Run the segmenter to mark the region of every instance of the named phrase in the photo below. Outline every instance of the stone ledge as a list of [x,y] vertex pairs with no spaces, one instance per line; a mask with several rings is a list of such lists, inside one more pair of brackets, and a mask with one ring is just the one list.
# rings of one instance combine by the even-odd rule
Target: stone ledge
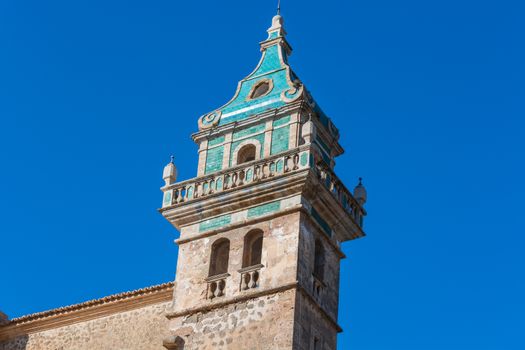
[[172,319],[198,313],[206,313],[218,308],[222,308],[229,305],[247,301],[253,299],[273,294],[285,292],[289,290],[293,290],[298,291],[308,299],[328,322],[340,333],[343,331],[337,322],[318,304],[310,293],[297,281],[279,287],[246,294],[241,296],[238,296],[222,302],[214,303],[200,307],[187,309],[174,312],[169,312],[165,315],[168,319]]
[[297,288],[299,282],[293,282],[276,288],[268,289],[252,293],[248,293],[244,295],[235,297],[225,301],[221,302],[213,303],[200,307],[187,309],[175,312],[168,312],[166,316],[169,319],[185,316],[196,313],[203,313],[232,304],[246,301],[252,299],[272,294],[283,292]]

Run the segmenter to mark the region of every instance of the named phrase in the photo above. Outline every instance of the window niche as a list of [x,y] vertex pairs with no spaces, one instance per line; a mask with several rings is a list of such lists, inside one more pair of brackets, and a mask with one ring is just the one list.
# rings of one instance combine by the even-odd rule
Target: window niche
[[237,163],[238,165],[252,161],[256,159],[256,152],[257,150],[255,145],[251,144],[248,144],[244,146],[238,151],[237,158]]
[[262,256],[263,236],[263,232],[260,230],[253,230],[246,235],[244,239],[243,264],[243,268],[260,265],[261,263]]
[[324,247],[321,241],[318,238],[315,242],[314,254],[314,258],[313,279],[313,294],[316,299],[320,302],[322,297],[322,293],[325,286],[325,270],[326,256]]
[[224,238],[218,240],[212,245],[212,249],[210,262],[209,275],[211,277],[228,273],[229,254],[230,248],[230,241]]
[[243,262],[243,268],[239,271],[241,274],[241,290],[246,290],[259,287],[260,271],[263,266],[262,263],[263,231],[257,229],[249,232],[244,239]]
[[326,261],[325,251],[323,245],[319,239],[318,238],[315,242],[315,246],[314,267],[314,273],[313,271],[314,276],[322,282],[324,281],[325,269],[325,259]]
[[230,243],[228,239],[223,238],[216,241],[212,246],[209,271],[209,276],[207,279],[207,291],[206,293],[207,299],[213,299],[225,295],[226,285],[226,281],[229,275],[228,271]]

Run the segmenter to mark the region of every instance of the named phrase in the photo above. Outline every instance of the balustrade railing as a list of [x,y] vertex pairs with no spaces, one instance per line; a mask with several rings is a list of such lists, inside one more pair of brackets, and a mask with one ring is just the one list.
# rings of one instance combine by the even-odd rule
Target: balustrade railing
[[[167,186],[163,189],[164,193],[163,207],[174,206],[199,198],[241,187],[277,176],[310,167],[310,154],[308,149],[300,148],[282,154],[246,163],[211,174]],[[330,168],[321,162],[313,168],[321,184],[329,190],[332,195],[355,221],[361,227],[365,213],[362,207]]]
[[227,272],[226,274],[224,274],[213,276],[207,278],[207,290],[206,297],[211,300],[215,298],[225,296],[226,280],[230,276]]
[[316,168],[320,182],[329,190],[332,195],[355,221],[360,226],[362,226],[363,222],[364,211],[362,207],[355,199],[352,194],[344,185],[329,167],[322,165],[318,165]]
[[260,270],[264,266],[260,264],[253,266],[249,267],[238,270],[241,274],[241,283],[240,290],[246,290],[256,288],[259,286]]
[[175,205],[213,194],[244,186],[253,183],[297,170],[308,166],[309,159],[308,151],[295,150],[296,151],[247,163],[212,174],[179,183],[174,184],[164,189],[164,196],[163,207]]

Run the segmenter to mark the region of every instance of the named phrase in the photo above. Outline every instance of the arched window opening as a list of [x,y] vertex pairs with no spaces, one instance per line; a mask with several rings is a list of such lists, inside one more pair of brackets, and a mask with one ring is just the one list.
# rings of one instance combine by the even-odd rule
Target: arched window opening
[[323,246],[320,240],[316,240],[315,245],[314,271],[314,276],[320,280],[322,281],[324,280],[325,260],[325,251]]
[[212,247],[211,258],[210,263],[209,276],[214,276],[224,274],[228,272],[229,255],[230,247],[230,241],[227,239],[220,239],[214,243]]
[[264,81],[255,86],[251,95],[250,98],[253,99],[266,95],[269,92],[270,88],[270,84],[268,81]]
[[252,161],[256,159],[256,149],[255,145],[251,144],[250,144],[243,146],[239,151],[237,157],[237,164],[241,164],[246,163]]
[[245,237],[244,241],[243,264],[243,268],[259,265],[261,264],[262,253],[263,241],[263,232],[260,230],[256,230],[248,233]]

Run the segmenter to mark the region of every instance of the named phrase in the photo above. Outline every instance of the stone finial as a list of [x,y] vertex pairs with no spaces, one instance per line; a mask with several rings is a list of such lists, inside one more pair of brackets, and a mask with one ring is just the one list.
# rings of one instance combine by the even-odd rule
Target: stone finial
[[164,167],[163,174],[163,178],[165,182],[166,185],[170,185],[176,182],[177,178],[177,169],[174,163],[174,156],[171,156],[171,161]]
[[307,121],[302,125],[301,134],[306,144],[311,144],[316,137],[316,128],[313,122],[312,121],[312,116],[310,115]]
[[354,195],[355,199],[359,202],[359,204],[363,206],[366,203],[367,199],[367,192],[365,188],[362,183],[362,179],[360,176],[358,185],[354,188]]
[[272,25],[268,30],[268,31],[272,31],[280,29],[283,29],[284,19],[279,15],[277,15],[272,18]]

